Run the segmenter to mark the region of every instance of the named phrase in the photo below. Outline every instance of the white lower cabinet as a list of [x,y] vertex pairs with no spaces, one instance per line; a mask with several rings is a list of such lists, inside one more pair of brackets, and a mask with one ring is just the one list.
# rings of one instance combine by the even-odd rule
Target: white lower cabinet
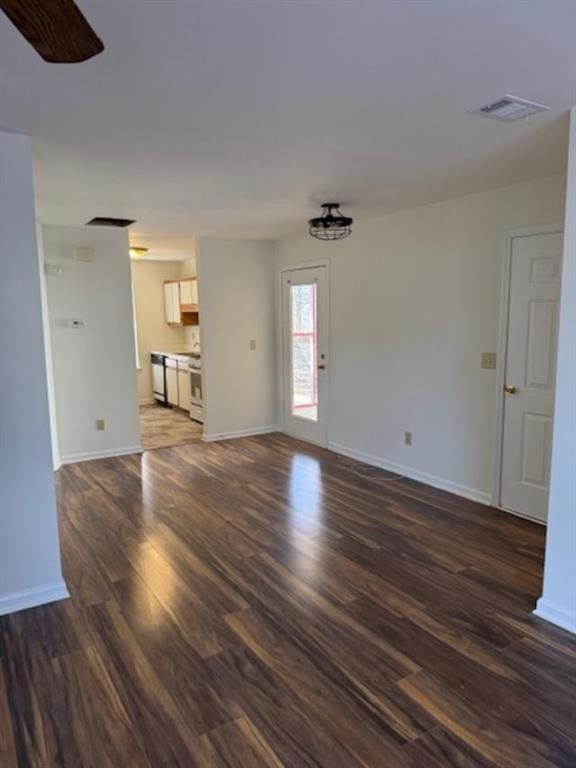
[[177,407],[189,413],[190,409],[190,398],[191,394],[190,375],[187,362],[182,362],[166,357],[166,377],[167,399],[168,404],[172,406]]
[[178,362],[178,404],[180,408],[188,412],[190,409],[190,397],[191,393],[190,384],[190,375],[187,362],[186,364]]
[[168,358],[166,360],[166,375],[167,399],[169,404],[175,406],[179,406],[178,385],[178,375],[177,362]]

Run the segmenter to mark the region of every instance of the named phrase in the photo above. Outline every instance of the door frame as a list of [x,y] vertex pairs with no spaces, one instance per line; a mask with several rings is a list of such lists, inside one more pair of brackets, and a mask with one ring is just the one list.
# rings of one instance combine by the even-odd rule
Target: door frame
[[493,469],[492,497],[491,502],[493,506],[516,516],[525,518],[545,526],[547,522],[538,520],[527,515],[503,508],[501,504],[503,449],[504,419],[504,403],[503,390],[505,383],[510,300],[512,256],[513,241],[518,238],[558,233],[564,234],[564,224],[558,224],[539,225],[510,229],[506,234],[503,252],[497,357],[496,378],[496,401],[495,418],[496,434]]
[[279,268],[277,281],[279,317],[278,329],[280,354],[279,365],[279,391],[281,422],[281,428],[284,433],[290,435],[287,426],[286,391],[285,382],[288,363],[288,351],[284,326],[285,318],[284,293],[284,275],[289,272],[318,268],[325,268],[326,301],[327,303],[326,312],[328,319],[328,340],[327,344],[328,362],[328,380],[326,386],[326,402],[325,406],[327,415],[326,419],[325,440],[317,442],[309,441],[325,448],[329,445],[329,423],[331,408],[331,332],[331,297],[330,260],[324,259],[283,265]]

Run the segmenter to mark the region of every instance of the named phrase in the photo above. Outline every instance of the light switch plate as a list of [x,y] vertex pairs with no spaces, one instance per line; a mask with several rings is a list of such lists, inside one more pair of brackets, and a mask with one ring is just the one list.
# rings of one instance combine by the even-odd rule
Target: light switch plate
[[63,273],[63,266],[57,263],[53,263],[45,262],[44,267],[44,271],[46,276],[51,277],[61,277]]
[[483,352],[481,358],[481,369],[487,369],[492,370],[496,369],[497,357],[496,353]]
[[252,351],[256,350],[256,341],[255,339],[251,339],[249,342],[249,349]]

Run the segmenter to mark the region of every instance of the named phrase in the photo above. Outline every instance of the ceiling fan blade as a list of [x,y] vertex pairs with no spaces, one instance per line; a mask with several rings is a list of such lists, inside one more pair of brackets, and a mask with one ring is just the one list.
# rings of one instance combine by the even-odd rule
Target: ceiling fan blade
[[74,0],[0,0],[0,7],[26,39],[45,61],[55,63],[70,63],[84,61],[104,51],[104,45],[87,21]]

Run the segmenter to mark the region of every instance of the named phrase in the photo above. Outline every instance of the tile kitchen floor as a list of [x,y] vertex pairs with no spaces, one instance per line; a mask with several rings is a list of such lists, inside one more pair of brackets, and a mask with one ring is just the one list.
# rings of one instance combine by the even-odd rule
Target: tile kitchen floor
[[148,450],[197,442],[201,441],[203,432],[202,425],[192,420],[183,412],[179,410],[158,405],[140,406],[140,420],[141,442],[143,450]]

